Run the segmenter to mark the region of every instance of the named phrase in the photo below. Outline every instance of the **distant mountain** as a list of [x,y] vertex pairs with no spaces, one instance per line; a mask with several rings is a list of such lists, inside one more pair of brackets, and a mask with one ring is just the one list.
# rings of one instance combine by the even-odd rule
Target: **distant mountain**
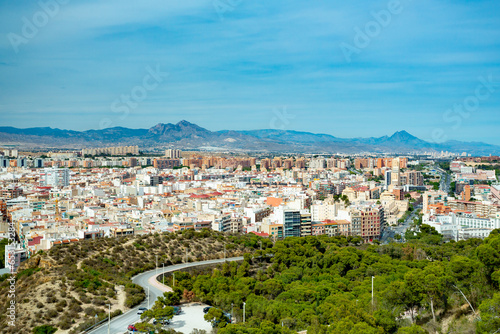
[[[265,140],[272,140],[293,142],[300,143],[307,143],[330,142],[339,142],[343,141],[343,140],[327,134],[317,134],[306,132],[293,131],[289,130],[286,131],[284,130],[264,129],[262,130],[238,131],[239,133]],[[220,133],[224,133],[226,131],[220,131]]]
[[148,136],[151,138],[156,138],[162,141],[168,141],[166,142],[176,141],[189,138],[196,139],[205,138],[209,138],[213,136],[212,132],[196,125],[183,120],[175,125],[170,123],[166,124],[160,123],[156,125],[148,130]]
[[227,130],[214,132],[184,120],[176,124],[166,123],[160,123],[148,129],[133,129],[121,127],[116,127],[99,130],[76,131],[45,127],[23,129],[11,127],[0,127],[0,145],[14,145],[22,149],[37,148],[70,148],[101,147],[113,145],[137,145],[143,148],[155,148],[174,147],[186,149],[276,152],[303,153],[358,153],[362,152],[401,153],[424,151],[438,151],[465,152],[477,155],[500,154],[500,146],[477,142],[448,141],[443,143],[430,143],[416,137],[405,131],[398,131],[390,136],[363,138],[340,138],[326,134],[319,134],[289,130],[266,129],[246,131]]

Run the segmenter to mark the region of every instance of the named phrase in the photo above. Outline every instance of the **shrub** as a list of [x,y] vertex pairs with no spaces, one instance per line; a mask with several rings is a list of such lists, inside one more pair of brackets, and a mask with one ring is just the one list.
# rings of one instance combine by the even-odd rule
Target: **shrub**
[[41,268],[30,268],[21,271],[17,273],[17,280],[18,280],[24,276],[26,276],[28,277],[37,272],[41,270]]
[[72,322],[68,316],[65,316],[58,324],[59,327],[64,330],[68,329],[72,326]]
[[71,304],[69,309],[73,312],[81,312],[83,310],[81,306],[75,302]]
[[50,325],[41,325],[43,326],[38,326],[33,329],[33,333],[36,334],[51,334],[56,332],[57,330],[58,329]]
[[66,300],[62,299],[64,300],[62,300],[59,302],[58,302],[56,306],[65,307],[68,305]]
[[102,297],[97,297],[99,298],[94,298],[92,302],[95,305],[101,306],[105,304],[106,303],[106,299]]
[[99,313],[100,310],[96,308],[90,307],[88,307],[84,309],[84,313],[88,316],[94,317],[95,315]]
[[53,309],[49,309],[47,312],[46,316],[50,318],[54,318],[58,316],[58,314],[57,310]]

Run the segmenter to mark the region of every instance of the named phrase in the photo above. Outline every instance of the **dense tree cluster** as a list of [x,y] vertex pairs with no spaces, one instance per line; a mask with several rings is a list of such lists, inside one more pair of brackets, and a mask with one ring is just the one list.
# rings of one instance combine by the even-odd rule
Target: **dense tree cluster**
[[[467,317],[467,325],[481,333],[490,333],[499,328],[500,294],[498,290],[500,278],[500,234],[495,231],[487,240],[472,239],[465,241],[443,243],[433,230],[421,225],[421,239],[415,239],[406,244],[372,245],[356,246],[358,239],[342,237],[331,238],[325,237],[288,238],[273,245],[269,240],[264,240],[264,248],[246,256],[241,264],[227,263],[205,275],[176,274],[176,283],[183,289],[194,292],[197,298],[226,312],[233,312],[238,320],[237,324],[224,324],[219,330],[219,334],[238,333],[282,333],[307,329],[309,334],[336,333],[426,333],[440,328],[442,319],[458,314]],[[244,301],[246,305],[246,323],[241,323]],[[372,303],[372,275],[374,279],[374,298]]]

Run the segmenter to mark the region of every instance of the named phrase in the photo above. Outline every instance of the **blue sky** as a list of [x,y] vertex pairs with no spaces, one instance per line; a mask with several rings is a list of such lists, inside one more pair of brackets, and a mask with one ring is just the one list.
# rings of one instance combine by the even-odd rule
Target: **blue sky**
[[[22,127],[46,126],[79,130],[116,126],[148,128],[158,123],[174,123],[184,119],[211,130],[278,128],[331,134],[340,137],[359,137],[382,136],[403,129],[429,142],[453,139],[500,144],[500,4],[496,1],[401,0],[398,5],[391,1],[347,1],[245,0],[151,0],[65,1],[48,16],[40,4],[54,4],[55,0],[26,2],[0,0],[0,125]],[[149,75],[148,68],[168,73],[153,89],[145,90],[142,81]],[[117,106],[124,106],[120,96],[134,92],[147,92],[118,113]],[[367,45],[356,43],[357,30],[366,33],[368,28]],[[348,60],[344,54],[346,44],[357,49]],[[376,22],[373,13],[389,13],[381,24]],[[289,117],[276,121],[277,114],[283,115],[283,109]],[[31,24],[38,30],[34,33],[24,26]],[[491,81],[487,88],[481,80]]]

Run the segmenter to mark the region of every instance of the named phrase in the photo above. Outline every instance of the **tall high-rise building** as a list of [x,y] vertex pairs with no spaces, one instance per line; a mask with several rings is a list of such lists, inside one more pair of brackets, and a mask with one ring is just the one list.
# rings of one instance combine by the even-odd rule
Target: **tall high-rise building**
[[309,168],[314,169],[322,169],[326,168],[326,162],[324,158],[318,158],[316,159],[312,159],[309,164]]
[[419,171],[406,171],[408,172],[404,173],[406,181],[405,184],[416,186],[423,186],[423,176],[421,172]]
[[277,168],[283,167],[282,166],[282,162],[281,158],[275,157],[272,161],[272,167],[276,169]]
[[305,160],[302,158],[298,158],[300,159],[297,159],[295,163],[295,167],[303,169],[304,167],[305,169]]
[[44,166],[44,160],[41,158],[37,158],[35,159],[34,160],[34,168],[43,168]]
[[283,164],[283,167],[286,169],[291,169],[293,166],[293,159],[286,159]]
[[176,159],[181,157],[181,150],[175,149],[167,149],[165,152],[165,156],[168,158],[172,159]]
[[385,189],[388,189],[391,184],[391,174],[392,174],[391,170],[386,170],[385,173]]
[[367,242],[380,238],[381,228],[383,225],[385,220],[384,215],[384,210],[382,206],[378,206],[376,207],[358,207],[351,209],[351,226],[352,234],[360,236]]
[[17,167],[26,167],[26,159],[24,158],[17,158]]
[[305,211],[301,213],[301,229],[300,236],[304,237],[305,236],[310,236],[312,232],[311,229],[311,213],[305,212]]
[[271,166],[271,160],[266,158],[267,159],[262,159],[261,161],[260,168],[263,169],[269,169]]
[[392,186],[396,187],[401,185],[400,182],[400,162],[399,158],[394,158],[392,161],[392,165],[391,182]]
[[283,213],[284,217],[283,218],[283,235],[285,238],[288,237],[300,237],[301,235],[301,216],[300,211],[289,210],[285,210]]
[[69,169],[65,168],[45,168],[40,174],[40,185],[45,186],[64,187],[69,185]]
[[129,166],[132,167],[138,166],[138,162],[137,158],[130,158],[129,161]]

